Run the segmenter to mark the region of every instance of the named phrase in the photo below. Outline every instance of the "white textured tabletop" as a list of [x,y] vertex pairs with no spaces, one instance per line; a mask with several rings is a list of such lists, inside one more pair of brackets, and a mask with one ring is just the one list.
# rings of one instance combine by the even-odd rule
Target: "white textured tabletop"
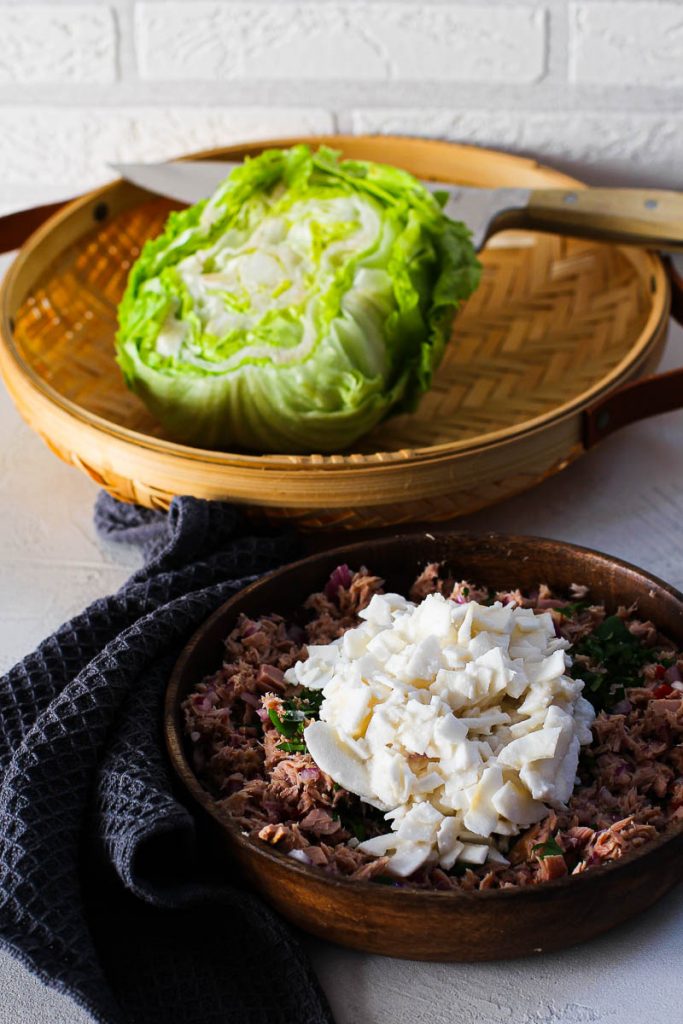
[[[615,932],[573,950],[532,960],[466,965],[422,964],[367,956],[311,940],[311,957],[340,1024],[645,1024],[668,1024],[679,1019],[683,993],[680,953],[683,946],[683,886],[652,910]],[[134,553],[104,547],[95,536],[90,518],[96,487],[82,475],[60,463],[22,423],[0,385],[0,670],[6,669],[59,624],[91,600],[118,587],[138,561]],[[630,427],[536,490],[462,522],[464,526],[534,533],[590,545],[635,562],[683,588],[683,411]],[[0,953],[0,1024],[86,1024],[89,1018],[66,999],[51,992]],[[683,330],[672,331],[665,363],[683,365]]]

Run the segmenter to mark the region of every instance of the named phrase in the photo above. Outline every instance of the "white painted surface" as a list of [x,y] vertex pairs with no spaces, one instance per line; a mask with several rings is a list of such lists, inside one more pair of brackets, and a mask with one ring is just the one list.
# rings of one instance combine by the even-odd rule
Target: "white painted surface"
[[[668,1024],[679,1019],[683,988],[679,959],[683,941],[683,888],[679,888],[657,907],[616,932],[576,949],[531,960],[469,965],[422,964],[367,956],[312,940],[306,942],[339,1024]],[[118,587],[138,562],[136,553],[98,542],[90,520],[96,488],[86,477],[60,463],[18,418],[5,392],[0,388],[0,572],[0,669],[7,668],[60,623],[90,601]],[[464,527],[535,533],[594,546],[633,561],[683,588],[683,411],[628,428],[534,491],[462,521]],[[0,955],[0,1024],[86,1024],[88,1017],[64,997],[51,993],[8,957]],[[665,365],[683,364],[683,330],[673,329]]]

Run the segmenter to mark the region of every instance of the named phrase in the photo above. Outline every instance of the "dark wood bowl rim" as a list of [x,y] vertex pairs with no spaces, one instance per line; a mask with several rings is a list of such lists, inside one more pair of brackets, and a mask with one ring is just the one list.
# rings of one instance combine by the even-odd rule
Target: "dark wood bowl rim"
[[296,876],[313,880],[334,890],[354,889],[372,893],[375,899],[452,900],[508,900],[532,898],[539,899],[570,886],[596,885],[608,873],[620,871],[635,860],[647,859],[656,854],[661,847],[683,834],[683,821],[622,857],[576,875],[568,875],[538,884],[504,889],[472,890],[438,890],[388,886],[329,875],[321,868],[303,864],[278,851],[245,836],[229,814],[221,810],[212,796],[200,783],[185,754],[185,741],[177,721],[180,686],[187,663],[213,623],[224,616],[248,594],[266,585],[273,579],[292,573],[316,561],[333,555],[344,561],[353,561],[353,556],[361,554],[368,544],[398,544],[411,541],[421,535],[437,541],[458,536],[471,541],[493,541],[502,545],[525,543],[546,551],[569,551],[636,574],[644,581],[668,592],[683,609],[683,593],[658,577],[626,561],[591,548],[551,539],[527,535],[433,529],[397,534],[378,540],[362,541],[318,552],[269,572],[239,591],[216,609],[195,632],[182,651],[171,673],[164,700],[164,732],[167,751],[176,774],[193,799],[231,835],[232,840],[244,850],[264,860],[285,868]]

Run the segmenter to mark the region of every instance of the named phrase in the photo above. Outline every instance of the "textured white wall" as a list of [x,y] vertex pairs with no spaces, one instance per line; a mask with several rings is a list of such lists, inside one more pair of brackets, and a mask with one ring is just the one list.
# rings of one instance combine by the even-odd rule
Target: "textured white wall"
[[99,0],[0,2],[0,205],[4,208],[75,191],[107,178],[106,160],[161,158],[197,148],[248,138],[340,130],[423,134],[495,146],[540,157],[595,182],[638,183],[683,188],[683,1],[679,0],[352,0]]

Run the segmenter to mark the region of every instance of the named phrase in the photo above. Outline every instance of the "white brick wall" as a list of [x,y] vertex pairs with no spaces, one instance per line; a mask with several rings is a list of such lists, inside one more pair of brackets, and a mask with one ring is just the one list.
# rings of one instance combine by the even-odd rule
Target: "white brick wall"
[[683,0],[262,0],[18,0],[0,2],[0,208],[67,194],[107,178],[107,160],[161,158],[190,150],[246,138],[339,131],[395,132],[439,136],[536,155],[596,182],[659,184],[683,189]]
[[60,192],[53,187],[64,182],[67,191],[83,190],[104,182],[113,176],[106,163],[140,160],[158,160],[233,142],[270,137],[330,133],[333,129],[333,118],[324,110],[289,108],[284,109],[203,107],[159,107],[145,106],[62,109],[12,106],[0,108],[0,181],[8,194],[27,195],[27,184],[51,197]]
[[572,81],[601,84],[606,83],[624,86],[652,86],[664,88],[683,85],[683,3],[679,2],[619,2],[613,0],[602,3],[571,3],[570,8],[570,76]]
[[326,3],[172,2],[138,4],[136,11],[140,67],[143,78],[162,80],[178,79],[211,80],[240,79],[394,81],[488,81],[522,83],[538,81],[545,71],[545,11],[530,6],[474,5],[419,3]]
[[444,138],[535,156],[581,177],[589,167],[593,183],[620,184],[642,181],[683,189],[683,115],[643,114],[638,113],[540,112],[506,110],[457,113],[429,108],[409,110],[370,109],[352,111],[351,124],[354,132],[363,133],[381,132]]
[[113,12],[107,6],[80,4],[15,4],[0,4],[0,81],[19,84],[31,82],[50,83],[63,83],[114,82],[116,75],[117,47]]
[[0,181],[19,185],[31,174],[36,175],[35,148],[50,157],[42,163],[39,180],[47,182],[54,178],[82,183],[103,181],[111,176],[105,161],[157,160],[222,144],[280,135],[325,133],[332,131],[332,117],[322,110],[245,108],[234,110],[226,108],[140,107],[55,111],[49,108],[0,108],[0,136],[6,143],[0,152]]

